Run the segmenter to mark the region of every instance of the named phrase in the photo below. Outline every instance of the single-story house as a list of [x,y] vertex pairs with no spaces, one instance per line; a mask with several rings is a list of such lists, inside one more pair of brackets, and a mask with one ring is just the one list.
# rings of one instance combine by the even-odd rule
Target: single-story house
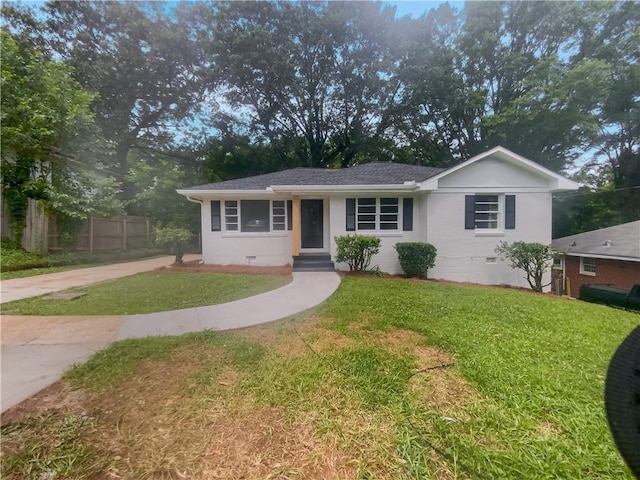
[[[397,242],[429,242],[437,248],[436,265],[429,272],[429,278],[466,282],[527,286],[522,274],[496,258],[495,247],[501,240],[551,243],[551,212],[553,192],[578,189],[578,184],[502,147],[496,147],[449,169],[436,168],[388,162],[373,162],[342,169],[298,168],[182,189],[177,192],[201,205],[203,262],[207,264],[232,264],[273,266],[296,263],[306,257],[335,259],[336,249],[334,237],[349,234],[373,235],[381,239],[381,249],[371,263],[387,273],[402,273],[394,246]],[[346,264],[337,264],[339,270],[347,269]]]
[[608,284],[630,288],[635,284],[640,282],[640,220],[614,226],[564,237],[553,240],[552,245],[554,249],[562,254],[558,267],[562,270],[565,283],[568,278],[572,296],[578,296],[580,287],[584,284]]

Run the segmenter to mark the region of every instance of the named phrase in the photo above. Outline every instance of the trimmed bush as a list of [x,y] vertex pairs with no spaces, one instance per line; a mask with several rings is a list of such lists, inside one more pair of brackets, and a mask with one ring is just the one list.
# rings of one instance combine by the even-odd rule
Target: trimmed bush
[[351,271],[366,271],[369,267],[372,257],[379,252],[380,246],[380,239],[375,237],[363,236],[355,234],[335,237],[337,248],[336,262],[346,262],[349,266]]
[[394,247],[398,254],[400,264],[407,277],[427,278],[427,271],[435,265],[435,260],[437,252],[436,247],[428,243],[418,242],[405,242],[397,243]]

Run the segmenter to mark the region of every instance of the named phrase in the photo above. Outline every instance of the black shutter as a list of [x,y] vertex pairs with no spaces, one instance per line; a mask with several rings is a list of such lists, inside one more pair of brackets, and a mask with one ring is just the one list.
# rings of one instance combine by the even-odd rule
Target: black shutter
[[403,198],[403,231],[413,231],[413,198]]
[[292,202],[291,200],[287,200],[286,204],[287,212],[287,230],[291,231],[292,229]]
[[221,201],[211,201],[211,231],[221,231]]
[[475,195],[465,195],[465,229],[475,229]]
[[515,229],[516,223],[516,217],[515,219],[516,212],[515,195],[505,195],[505,229]]
[[346,198],[346,231],[356,231],[356,198]]

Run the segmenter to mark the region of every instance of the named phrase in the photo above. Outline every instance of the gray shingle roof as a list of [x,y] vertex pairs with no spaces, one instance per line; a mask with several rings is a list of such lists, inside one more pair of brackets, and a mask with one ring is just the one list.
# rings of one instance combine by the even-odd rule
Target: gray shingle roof
[[640,261],[640,220],[601,229],[556,239],[552,241],[553,248],[559,251],[567,252],[568,255],[577,256],[583,254],[605,258],[610,257],[627,257],[635,260]]
[[186,188],[185,190],[263,190],[269,187],[279,185],[321,185],[325,186],[354,185],[401,185],[408,181],[421,182],[443,171],[445,169],[388,162],[373,162],[342,169],[297,168],[255,176],[219,182]]

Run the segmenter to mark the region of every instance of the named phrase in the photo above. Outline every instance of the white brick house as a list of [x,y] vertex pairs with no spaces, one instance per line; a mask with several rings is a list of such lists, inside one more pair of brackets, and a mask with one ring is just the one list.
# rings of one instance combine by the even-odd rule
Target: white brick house
[[[187,188],[177,192],[201,204],[203,259],[205,264],[279,265],[292,264],[295,257],[307,254],[321,254],[335,258],[336,248],[334,236],[355,233],[380,237],[381,250],[371,263],[388,273],[402,273],[394,246],[397,242],[420,241],[432,243],[438,250],[435,267],[429,271],[429,278],[489,284],[527,285],[521,274],[495,258],[494,248],[501,240],[551,243],[551,205],[553,192],[577,189],[579,185],[502,147],[497,147],[450,169],[442,169],[386,162],[374,162],[343,169],[323,169],[301,168]],[[347,269],[345,264],[337,264],[338,269]]]

